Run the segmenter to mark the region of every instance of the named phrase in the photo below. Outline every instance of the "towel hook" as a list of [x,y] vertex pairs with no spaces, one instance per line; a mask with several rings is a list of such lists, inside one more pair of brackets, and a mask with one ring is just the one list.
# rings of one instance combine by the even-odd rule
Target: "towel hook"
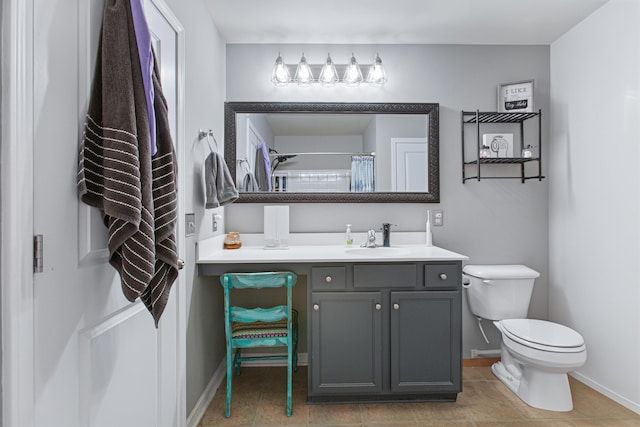
[[[198,134],[199,140],[206,139],[211,152],[218,152],[218,146],[217,139],[216,141],[212,128],[207,131],[200,129]],[[215,146],[215,151],[214,149],[211,145],[211,142],[210,137],[213,141]]]

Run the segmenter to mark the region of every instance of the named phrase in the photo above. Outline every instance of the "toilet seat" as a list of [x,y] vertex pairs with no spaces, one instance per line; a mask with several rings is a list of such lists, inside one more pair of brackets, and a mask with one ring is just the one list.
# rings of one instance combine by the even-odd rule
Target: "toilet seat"
[[585,351],[584,339],[579,333],[570,328],[556,323],[534,319],[507,319],[498,322],[503,333],[512,340],[520,344],[533,349],[549,352],[564,353],[573,353]]

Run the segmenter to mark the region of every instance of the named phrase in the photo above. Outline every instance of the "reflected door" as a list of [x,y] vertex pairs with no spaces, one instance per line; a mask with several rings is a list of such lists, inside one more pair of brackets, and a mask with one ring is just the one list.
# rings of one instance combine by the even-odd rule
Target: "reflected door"
[[392,191],[407,192],[424,192],[428,191],[428,182],[427,171],[428,147],[426,138],[392,138],[391,142],[392,146]]

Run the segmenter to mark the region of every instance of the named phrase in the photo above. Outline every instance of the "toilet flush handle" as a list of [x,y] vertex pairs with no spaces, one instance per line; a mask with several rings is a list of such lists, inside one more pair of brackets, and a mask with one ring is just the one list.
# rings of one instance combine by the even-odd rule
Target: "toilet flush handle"
[[463,275],[462,278],[462,287],[465,288],[469,288],[471,285],[471,281],[467,276]]

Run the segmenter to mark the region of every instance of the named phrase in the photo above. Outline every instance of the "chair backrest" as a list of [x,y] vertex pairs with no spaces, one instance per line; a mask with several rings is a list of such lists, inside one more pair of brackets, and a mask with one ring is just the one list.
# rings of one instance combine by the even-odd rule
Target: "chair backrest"
[[233,288],[241,289],[244,288],[273,288],[286,286],[288,289],[296,285],[297,277],[293,272],[258,272],[256,273],[229,273],[223,274],[220,278],[221,283],[225,290],[229,290]]
[[[224,300],[226,332],[230,333],[231,322],[238,321],[246,322],[261,321],[276,321],[285,318],[292,319],[292,289],[297,280],[297,276],[291,272],[258,272],[256,273],[227,273],[220,276],[220,282],[224,289]],[[231,289],[239,289],[278,288],[286,286],[287,304],[273,307],[267,309],[259,308],[244,308],[231,305]]]

